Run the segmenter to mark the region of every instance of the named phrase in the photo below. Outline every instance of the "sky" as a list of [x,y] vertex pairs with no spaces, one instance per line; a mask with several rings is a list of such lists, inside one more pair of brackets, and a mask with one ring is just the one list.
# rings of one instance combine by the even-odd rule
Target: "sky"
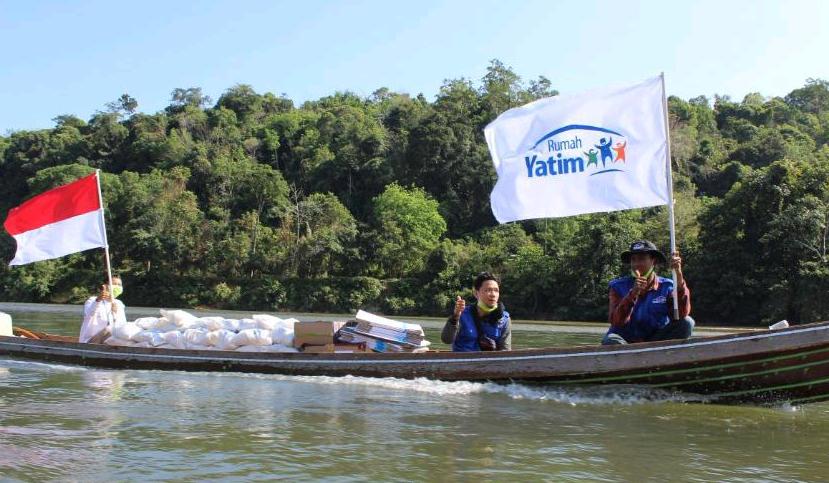
[[804,85],[808,78],[829,79],[829,2],[821,0],[753,1],[729,0],[670,1],[520,0],[317,1],[143,1],[139,2],[0,0],[0,136],[18,130],[51,128],[57,115],[71,114],[86,120],[125,92],[138,100],[140,112],[155,113],[168,105],[174,88],[199,87],[214,100],[235,84],[249,84],[259,93],[284,94],[299,104],[347,89],[365,97],[381,87],[434,99],[445,79],[467,78],[478,84],[491,59],[499,59],[527,81],[543,75],[563,94],[639,81],[665,72],[668,94],[687,99],[701,95],[728,95],[740,101],[749,91],[778,97]]

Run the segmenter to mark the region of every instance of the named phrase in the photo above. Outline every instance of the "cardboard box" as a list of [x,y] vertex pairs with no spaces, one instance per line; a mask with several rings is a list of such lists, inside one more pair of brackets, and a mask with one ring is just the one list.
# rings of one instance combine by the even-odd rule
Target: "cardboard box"
[[302,348],[302,352],[307,353],[363,353],[368,352],[365,343],[333,343],[335,344],[313,345],[306,344]]
[[346,322],[328,321],[313,321],[311,322],[296,322],[294,326],[294,347],[301,348],[305,345],[325,345],[334,343],[334,335]]
[[369,352],[367,348],[365,343],[335,343],[334,348],[334,352],[339,353],[360,353]]
[[302,352],[307,353],[335,353],[335,347],[333,343],[330,344],[318,345],[309,345],[307,344],[302,347]]

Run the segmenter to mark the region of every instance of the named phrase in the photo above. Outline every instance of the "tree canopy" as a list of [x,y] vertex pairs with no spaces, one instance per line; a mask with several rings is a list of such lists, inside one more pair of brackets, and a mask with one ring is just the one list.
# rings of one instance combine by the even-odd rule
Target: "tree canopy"
[[[607,281],[626,272],[618,257],[632,240],[645,237],[668,249],[667,215],[664,207],[499,225],[490,212],[489,195],[496,178],[481,130],[503,110],[558,93],[544,76],[528,82],[500,61],[493,60],[481,80],[446,79],[434,100],[380,88],[367,97],[341,91],[297,106],[288,96],[257,92],[245,83],[229,87],[214,103],[199,87],[175,88],[168,106],[154,115],[137,111],[140,101],[125,93],[85,121],[70,114],[56,115],[52,129],[12,132],[0,137],[0,209],[4,213],[33,195],[100,169],[114,269],[125,277],[125,302],[139,305],[210,306],[253,309],[350,311],[360,307],[400,314],[444,315],[457,294],[469,295],[472,276],[486,269],[503,277],[502,296],[510,311],[518,317],[587,320],[606,319]],[[701,323],[756,324],[778,321],[807,322],[829,318],[829,144],[829,81],[810,78],[783,98],[751,93],[738,102],[727,97],[668,98],[679,240],[693,297],[693,314]],[[0,267],[0,297],[17,301],[79,302],[103,279],[102,253],[92,251],[20,267]],[[7,261],[14,254],[14,240],[5,233],[0,236],[0,252]]]

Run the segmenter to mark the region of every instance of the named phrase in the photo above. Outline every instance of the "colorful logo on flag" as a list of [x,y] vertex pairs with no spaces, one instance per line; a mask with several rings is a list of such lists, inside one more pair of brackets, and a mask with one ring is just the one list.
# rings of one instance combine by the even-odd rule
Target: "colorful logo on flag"
[[619,131],[597,126],[572,124],[554,130],[541,137],[524,157],[527,178],[539,178],[580,173],[587,173],[591,176],[604,173],[623,172],[627,161],[626,151],[628,146],[627,137]]

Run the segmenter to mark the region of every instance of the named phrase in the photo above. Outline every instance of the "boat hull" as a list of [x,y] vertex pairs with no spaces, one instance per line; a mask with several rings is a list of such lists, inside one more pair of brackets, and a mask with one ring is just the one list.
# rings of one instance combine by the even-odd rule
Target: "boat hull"
[[118,347],[72,342],[65,336],[38,340],[15,337],[0,337],[0,354],[48,362],[121,369],[244,372],[301,375],[425,378],[452,381],[518,382],[567,386],[582,385],[631,384],[703,396],[704,400],[725,403],[743,403],[775,404],[785,401],[801,403],[829,400],[829,321],[774,331],[760,331],[709,338],[616,346],[584,346],[567,348],[468,353],[433,352],[417,354],[360,353],[333,354],[259,353]]

